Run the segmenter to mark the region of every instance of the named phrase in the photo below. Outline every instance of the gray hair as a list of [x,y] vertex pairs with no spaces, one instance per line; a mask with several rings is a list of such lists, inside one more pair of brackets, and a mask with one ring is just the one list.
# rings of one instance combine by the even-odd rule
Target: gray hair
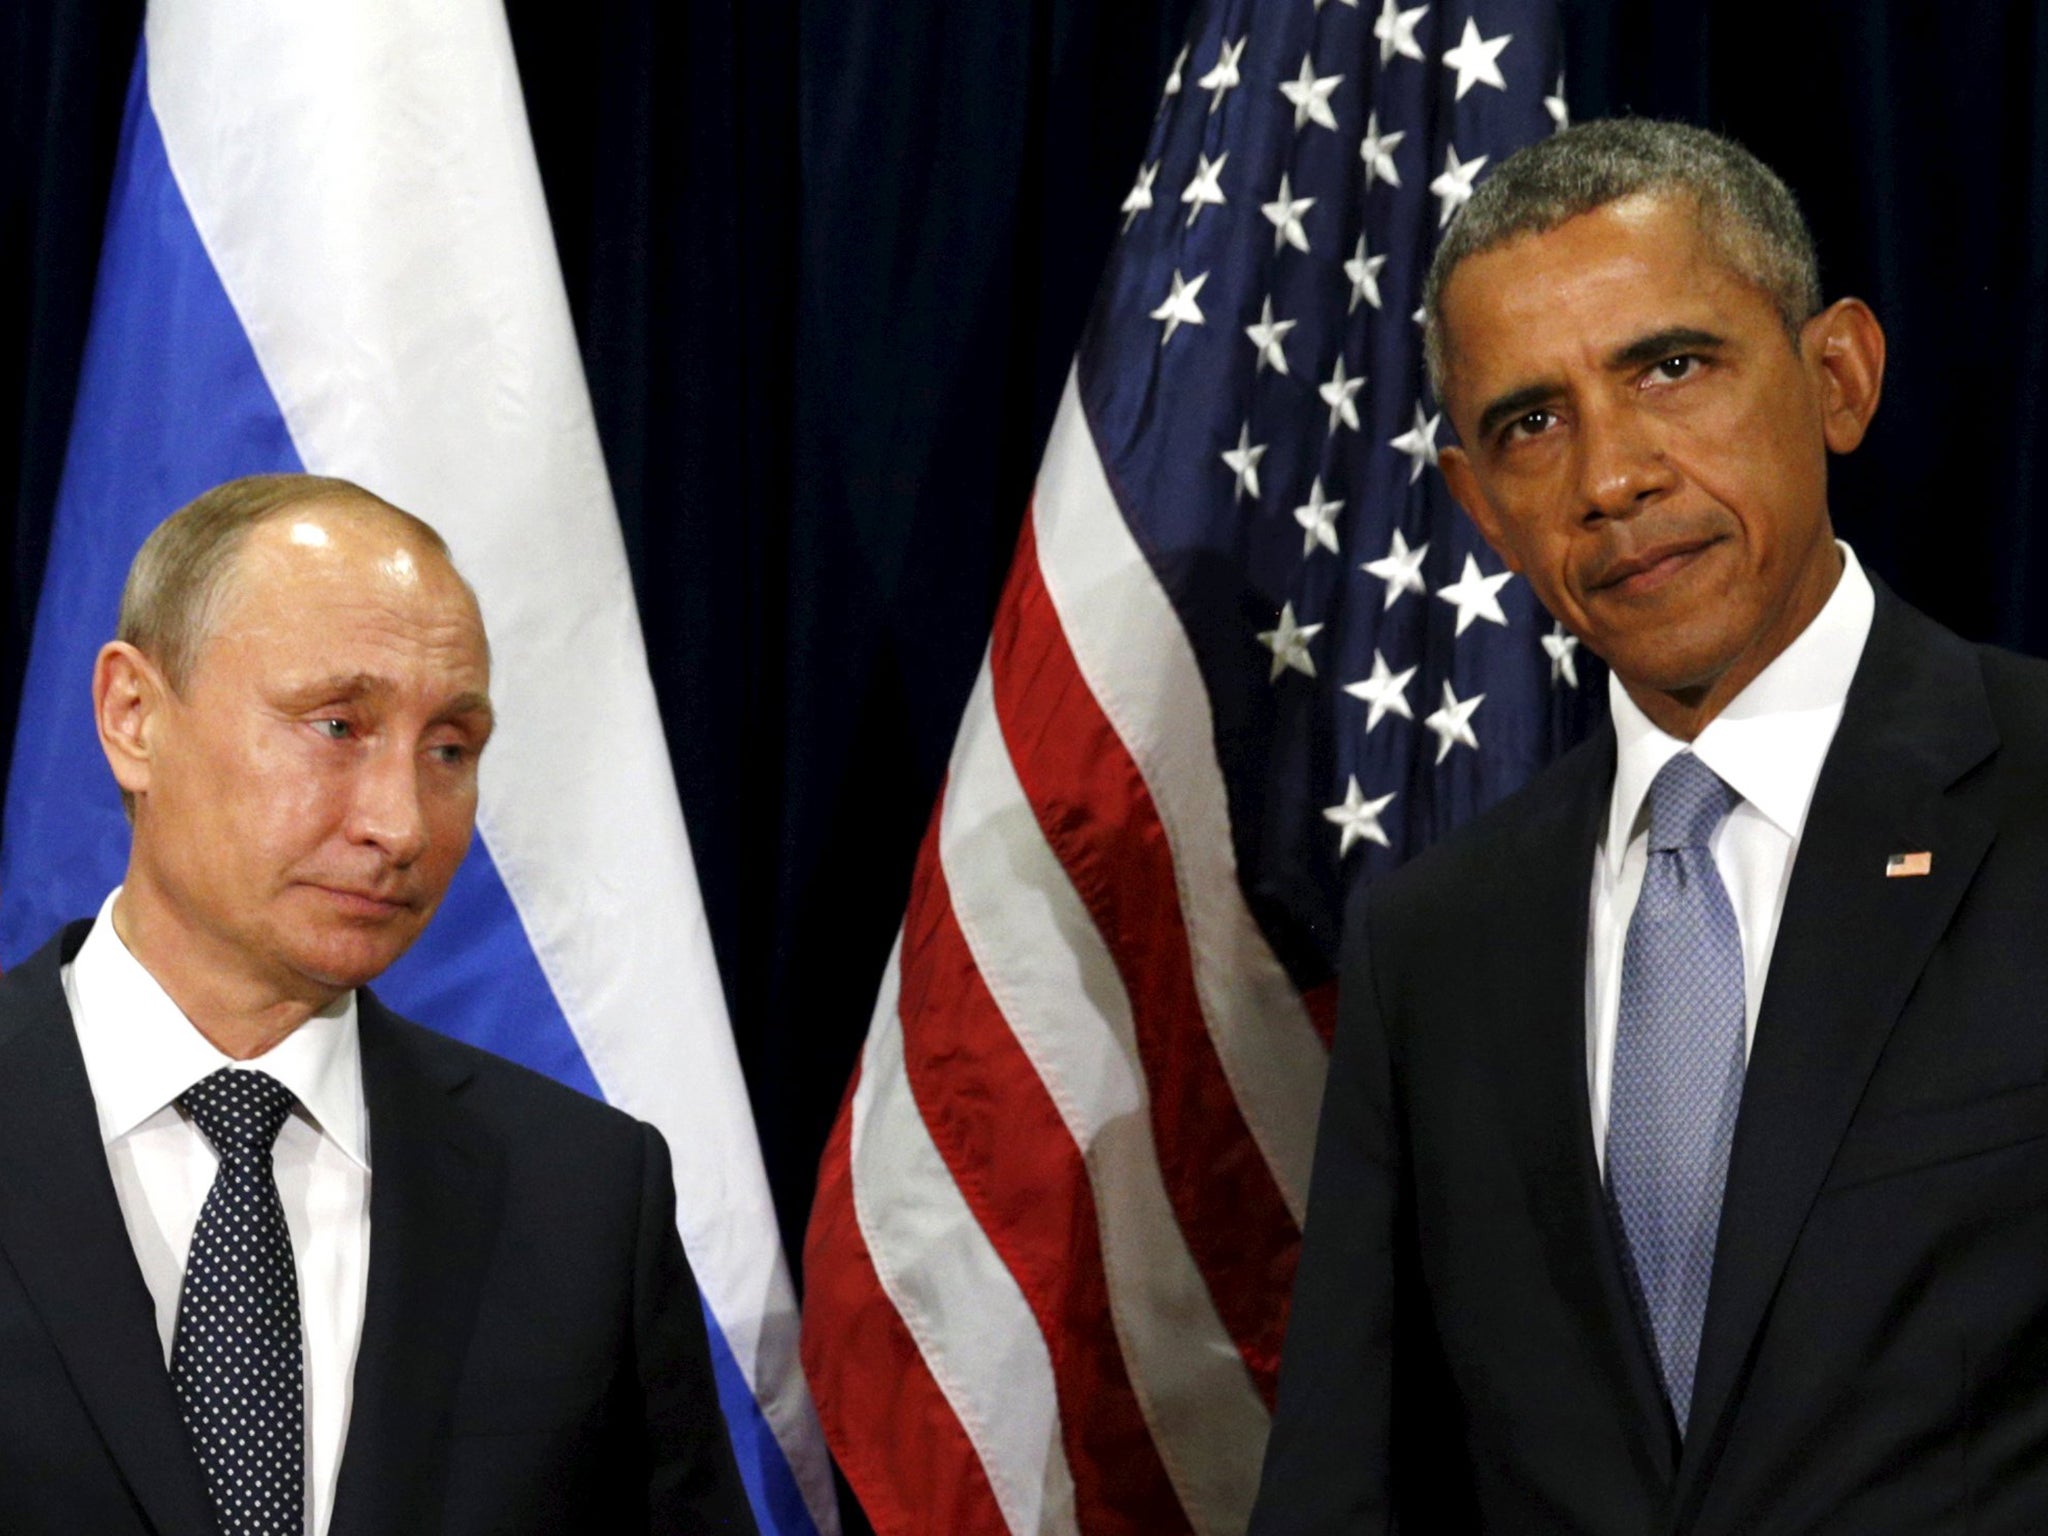
[[1729,268],[1767,294],[1796,344],[1800,328],[1822,307],[1817,260],[1810,232],[1788,187],[1767,167],[1739,143],[1693,125],[1648,119],[1622,118],[1582,123],[1515,152],[1482,184],[1451,223],[1426,275],[1423,295],[1425,360],[1432,389],[1441,398],[1447,356],[1441,305],[1448,278],[1460,263],[1525,235],[1539,234],[1615,201],[1639,194],[1675,194],[1693,200],[1701,232]]

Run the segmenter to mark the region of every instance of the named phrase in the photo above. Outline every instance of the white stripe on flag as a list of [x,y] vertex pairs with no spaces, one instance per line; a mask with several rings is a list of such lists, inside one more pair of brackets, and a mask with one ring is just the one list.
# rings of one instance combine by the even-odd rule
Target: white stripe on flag
[[876,1274],[978,1456],[1012,1536],[1078,1536],[1071,1471],[1066,1460],[1051,1360],[1025,1298],[956,1186],[910,1091],[898,1012],[900,939],[885,971],[850,1113],[852,1182],[856,1215]]
[[[1191,1255],[1164,1188],[1127,992],[1115,962],[1043,832],[1015,772],[998,724],[988,663],[984,660],[956,742],[941,814],[940,852],[954,911],[980,975],[1085,1157],[1094,1198],[1112,1313],[1130,1377],[1162,1460],[1192,1524],[1204,1535],[1243,1530],[1255,1492],[1269,1418]],[[967,1293],[948,1300],[947,1311],[972,1314],[979,1299]]]
[[618,526],[560,277],[503,12],[487,0],[360,0],[329,6],[277,5],[264,0],[157,0],[146,21],[152,103],[186,203],[309,470],[352,477],[438,526],[477,589],[493,639],[498,735],[484,765],[479,827],[585,1058],[608,1099],[662,1129],[674,1154],[683,1236],[705,1297],[785,1452],[821,1532],[838,1528],[829,1468],[796,1357],[796,1314],[647,670]]
[[1204,1016],[1231,1088],[1297,1225],[1304,1215],[1315,1124],[1328,1057],[1296,992],[1242,897],[1206,689],[1184,630],[1114,500],[1071,371],[1044,456],[1034,506],[1034,524],[1045,583],[1082,675],[1142,773],[1168,838]]

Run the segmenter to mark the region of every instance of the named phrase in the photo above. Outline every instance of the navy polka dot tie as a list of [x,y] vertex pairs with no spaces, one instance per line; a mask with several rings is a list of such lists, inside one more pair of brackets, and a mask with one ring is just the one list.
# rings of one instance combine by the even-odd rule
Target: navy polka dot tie
[[295,1101],[292,1092],[262,1072],[220,1069],[177,1100],[213,1144],[221,1161],[194,1233],[177,1319],[170,1370],[189,1434],[197,1451],[223,1536],[300,1536],[303,1531],[304,1455],[300,1314],[293,1252],[273,1173],[271,1149]]
[[1709,839],[1740,798],[1711,769],[1687,751],[1666,764],[1650,786],[1648,852],[1640,896],[1625,939],[1607,1140],[1608,1193],[1623,1233],[1632,1289],[1653,1342],[1663,1382],[1681,1434],[1687,1425],[1732,1141],[1746,1067],[1743,956],[1735,913],[1710,852]]

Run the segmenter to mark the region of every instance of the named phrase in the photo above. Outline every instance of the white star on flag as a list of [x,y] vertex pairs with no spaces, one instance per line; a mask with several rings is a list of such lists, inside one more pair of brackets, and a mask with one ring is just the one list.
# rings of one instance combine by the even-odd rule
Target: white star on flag
[[1220,457],[1236,476],[1234,500],[1241,500],[1248,489],[1255,501],[1261,496],[1257,470],[1258,463],[1267,450],[1267,445],[1252,445],[1249,439],[1249,421],[1242,425],[1239,439],[1235,448],[1223,451]]
[[1496,60],[1512,39],[1512,33],[1483,40],[1475,21],[1468,16],[1459,45],[1445,51],[1442,58],[1443,66],[1456,70],[1458,78],[1454,99],[1461,100],[1474,83],[1483,83],[1504,91],[1507,85]]
[[1218,180],[1220,173],[1229,157],[1229,152],[1225,151],[1212,162],[1205,154],[1198,153],[1198,166],[1195,174],[1182,192],[1180,200],[1192,206],[1186,223],[1191,227],[1205,206],[1222,206],[1226,201]]
[[1405,131],[1399,130],[1383,134],[1378,130],[1376,110],[1369,113],[1367,129],[1360,145],[1360,156],[1364,163],[1366,187],[1370,189],[1376,178],[1396,187],[1400,186],[1400,179],[1393,157],[1393,152],[1405,137]]
[[1324,626],[1320,623],[1301,625],[1296,622],[1290,601],[1284,604],[1275,629],[1258,633],[1257,640],[1273,653],[1269,682],[1277,682],[1284,672],[1291,669],[1311,678],[1316,676],[1315,666],[1307,645]]
[[1233,44],[1227,41],[1222,43],[1217,63],[1197,82],[1200,87],[1213,93],[1209,110],[1212,114],[1219,108],[1226,93],[1240,84],[1239,63],[1248,39],[1247,33]]
[[1554,624],[1553,631],[1540,637],[1540,642],[1551,663],[1551,681],[1554,686],[1561,680],[1574,689],[1579,686],[1574,655],[1580,642],[1559,624]]
[[1442,419],[1440,413],[1425,418],[1419,401],[1414,408],[1414,423],[1411,429],[1390,440],[1389,446],[1411,458],[1410,485],[1414,484],[1421,474],[1425,466],[1437,464],[1438,454],[1434,439]]
[[1365,376],[1347,377],[1341,352],[1336,360],[1333,374],[1328,381],[1318,386],[1318,394],[1330,408],[1329,432],[1334,435],[1340,421],[1351,430],[1360,430],[1360,425],[1355,398],[1366,382]]
[[1378,282],[1378,274],[1388,259],[1386,255],[1368,255],[1365,235],[1360,233],[1354,256],[1345,262],[1344,271],[1353,284],[1349,310],[1353,312],[1362,298],[1376,309],[1383,307]]
[[1436,596],[1457,608],[1455,636],[1462,636],[1473,621],[1480,618],[1505,627],[1508,621],[1496,594],[1513,578],[1513,573],[1505,571],[1493,576],[1482,575],[1473,554],[1467,553],[1460,580],[1437,589]]
[[1318,544],[1332,553],[1340,552],[1335,520],[1344,503],[1341,499],[1325,500],[1320,475],[1313,479],[1309,501],[1293,510],[1295,519],[1304,530],[1303,555],[1307,558]]
[[1415,27],[1428,10],[1426,5],[1406,10],[1400,9],[1396,0],[1383,0],[1382,10],[1373,25],[1373,34],[1380,44],[1380,57],[1383,68],[1397,52],[1405,57],[1420,60],[1426,57],[1415,39]]
[[1150,318],[1166,323],[1161,339],[1162,348],[1181,324],[1200,325],[1205,323],[1204,317],[1196,302],[1197,296],[1209,273],[1201,273],[1191,282],[1185,282],[1179,269],[1174,270],[1171,280],[1171,291],[1158,307],[1150,312]]
[[1140,213],[1150,210],[1154,205],[1152,188],[1162,162],[1156,161],[1148,166],[1141,166],[1137,179],[1121,206],[1121,210],[1127,215],[1123,227],[1127,232]]
[[1447,224],[1452,216],[1472,195],[1477,174],[1489,158],[1483,154],[1469,161],[1460,160],[1454,145],[1446,145],[1446,169],[1430,183],[1430,191],[1441,199],[1439,228]]
[[1276,320],[1273,315],[1271,299],[1269,295],[1263,302],[1259,321],[1246,328],[1245,333],[1257,350],[1256,375],[1270,365],[1280,375],[1287,375],[1289,370],[1282,344],[1286,336],[1298,323],[1294,320]]
[[1362,564],[1360,568],[1364,573],[1381,578],[1387,585],[1382,611],[1390,610],[1405,591],[1427,596],[1427,588],[1419,570],[1430,546],[1427,541],[1411,550],[1402,531],[1397,527],[1393,532],[1389,553],[1382,558]]
[[1191,42],[1184,42],[1173,63],[1162,93],[1163,99],[1176,96],[1182,91],[1182,75],[1192,47]]
[[1565,91],[1564,75],[1560,71],[1553,94],[1543,98],[1543,104],[1557,129],[1561,130],[1569,126],[1569,111]]
[[1371,675],[1367,678],[1344,686],[1343,692],[1368,704],[1369,709],[1365,732],[1369,735],[1387,714],[1393,714],[1412,720],[1412,713],[1404,691],[1419,669],[1413,666],[1396,674],[1390,669],[1382,653],[1375,648]]
[[1456,744],[1475,749],[1479,746],[1476,735],[1470,723],[1471,717],[1484,700],[1486,694],[1480,693],[1462,701],[1457,698],[1449,681],[1442,684],[1443,705],[1423,721],[1425,727],[1437,735],[1439,742],[1436,763],[1441,764]]
[[1301,220],[1303,214],[1315,204],[1316,198],[1296,198],[1292,196],[1289,175],[1283,172],[1276,200],[1261,205],[1261,211],[1274,226],[1276,253],[1285,243],[1306,254],[1310,251],[1310,244]]
[[1312,58],[1304,53],[1298,75],[1294,80],[1281,82],[1278,89],[1295,108],[1294,126],[1297,132],[1308,122],[1312,121],[1323,128],[1334,130],[1338,126],[1329,100],[1343,78],[1342,74],[1319,78],[1315,73]]
[[1391,793],[1368,801],[1362,792],[1354,774],[1349,780],[1345,798],[1339,805],[1324,808],[1323,816],[1341,829],[1339,855],[1341,860],[1358,842],[1368,840],[1387,848],[1392,846],[1380,822],[1380,816],[1396,797]]

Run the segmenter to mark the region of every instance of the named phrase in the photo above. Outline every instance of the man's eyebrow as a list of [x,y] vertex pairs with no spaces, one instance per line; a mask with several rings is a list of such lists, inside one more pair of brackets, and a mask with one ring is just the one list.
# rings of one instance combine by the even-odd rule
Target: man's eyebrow
[[[286,697],[292,707],[311,708],[327,702],[373,698],[391,693],[393,685],[390,680],[371,673],[360,672],[349,674],[337,674],[310,682],[290,690]],[[495,723],[495,714],[488,693],[471,689],[456,696],[437,712],[439,718],[451,720],[467,716],[481,716],[487,729]]]
[[294,703],[310,706],[334,700],[358,699],[389,691],[389,683],[375,674],[360,672],[349,674],[336,674],[309,681],[289,689],[287,696]]
[[1672,327],[1640,338],[1627,344],[1611,355],[1610,365],[1617,368],[1638,367],[1661,361],[1680,353],[1718,350],[1726,346],[1726,338],[1717,334],[1689,327]]
[[1478,423],[1477,436],[1482,439],[1490,437],[1499,426],[1557,398],[1560,392],[1558,386],[1548,383],[1539,383],[1522,387],[1498,397],[1482,410]]
[[457,696],[441,713],[442,719],[453,719],[466,716],[481,716],[483,728],[488,732],[495,726],[495,713],[487,693],[472,691]]

